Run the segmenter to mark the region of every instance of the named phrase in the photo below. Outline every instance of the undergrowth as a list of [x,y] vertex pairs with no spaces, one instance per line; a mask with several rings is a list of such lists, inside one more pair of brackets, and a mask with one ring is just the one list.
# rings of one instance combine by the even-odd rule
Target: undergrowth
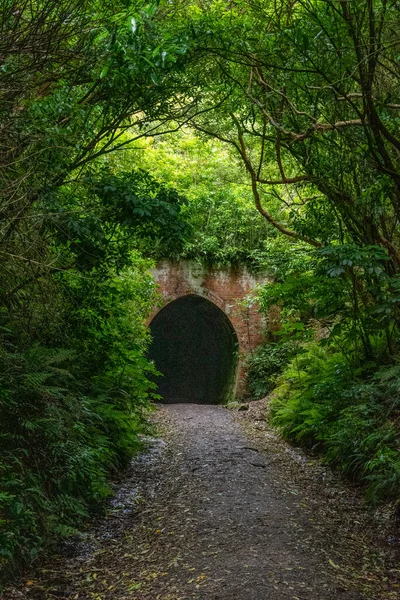
[[[140,434],[147,431],[146,418],[152,386],[146,375],[155,371],[145,358],[147,337],[144,320],[155,300],[153,283],[147,271],[148,262],[136,257],[135,270],[128,269],[121,275],[88,279],[70,271],[59,279],[59,290],[64,292],[62,309],[50,314],[53,329],[51,339],[42,334],[42,341],[32,342],[32,336],[24,341],[25,321],[16,323],[10,314],[3,313],[3,324],[7,319],[7,324],[0,327],[0,570],[0,583],[66,537],[74,533],[88,516],[103,510],[104,503],[111,493],[110,477],[125,466],[140,447]],[[34,299],[30,318],[36,313]],[[56,347],[61,340],[65,347]]]
[[252,398],[257,400],[264,397],[274,389],[279,376],[291,358],[295,353],[297,348],[296,344],[289,341],[280,343],[274,342],[264,344],[255,350],[246,360],[246,394]]
[[326,462],[332,465],[353,481],[362,483],[365,487],[367,501],[374,505],[400,497],[400,438],[399,434],[400,398],[400,365],[375,367],[371,365],[356,368],[340,352],[336,352],[312,342],[306,350],[293,359],[283,373],[271,401],[272,423],[279,427],[285,437],[321,454]]

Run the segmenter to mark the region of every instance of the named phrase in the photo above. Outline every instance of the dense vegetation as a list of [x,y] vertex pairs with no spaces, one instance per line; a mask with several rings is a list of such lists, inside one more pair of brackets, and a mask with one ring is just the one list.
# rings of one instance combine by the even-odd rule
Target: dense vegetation
[[0,565],[5,572],[33,558],[49,543],[69,533],[108,496],[110,474],[123,466],[138,446],[152,392],[147,376],[153,368],[145,358],[148,341],[144,322],[157,298],[148,270],[152,260],[162,257],[188,258],[221,264],[244,264],[273,273],[276,281],[260,291],[261,310],[279,304],[282,318],[281,334],[253,357],[250,367],[250,390],[258,397],[274,389],[273,420],[287,437],[318,451],[350,477],[364,481],[371,501],[400,497],[398,360],[400,355],[400,179],[399,4],[397,0],[321,0],[183,1],[143,3],[138,0],[45,0],[32,1],[1,0],[0,146],[0,412]]
[[[264,310],[277,302],[281,307],[282,328],[276,342],[268,345],[252,359],[250,380],[256,388],[260,387],[258,359],[262,368],[274,368],[271,386],[266,391],[274,390],[271,404],[273,421],[289,439],[323,455],[325,459],[353,480],[365,483],[367,499],[373,503],[395,500],[399,497],[400,477],[399,442],[399,398],[398,335],[392,315],[397,303],[396,278],[385,274],[385,261],[379,248],[360,249],[349,244],[309,252],[300,270],[298,263],[288,268],[283,279],[262,289],[260,300]],[[373,303],[373,293],[380,301]],[[351,276],[351,271],[358,273],[356,278]]]
[[139,445],[138,435],[143,431],[151,386],[146,376],[153,368],[144,357],[148,341],[144,323],[156,301],[156,291],[148,270],[152,263],[142,253],[156,245],[164,252],[178,251],[188,226],[179,215],[183,199],[141,168],[114,172],[104,158],[126,141],[125,130],[137,125],[129,139],[146,135],[142,108],[155,109],[161,98],[149,86],[153,70],[145,53],[153,52],[150,28],[146,49],[140,49],[145,40],[134,36],[131,8],[125,2],[101,3],[66,0],[21,3],[5,0],[0,8],[2,54],[0,108],[1,145],[0,308],[0,570],[6,573],[22,562],[32,561],[45,545],[72,532],[110,494],[109,475],[124,466]]

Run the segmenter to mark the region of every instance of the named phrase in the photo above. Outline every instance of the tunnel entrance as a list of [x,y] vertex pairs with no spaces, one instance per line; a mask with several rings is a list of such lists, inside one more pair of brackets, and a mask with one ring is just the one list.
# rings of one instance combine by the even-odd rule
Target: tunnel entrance
[[187,295],[168,304],[156,315],[150,325],[153,340],[149,352],[150,359],[154,361],[156,368],[164,375],[156,380],[161,395],[165,403],[184,403],[217,404],[225,401],[234,384],[237,362],[238,340],[234,329],[224,312],[211,302],[197,295]]

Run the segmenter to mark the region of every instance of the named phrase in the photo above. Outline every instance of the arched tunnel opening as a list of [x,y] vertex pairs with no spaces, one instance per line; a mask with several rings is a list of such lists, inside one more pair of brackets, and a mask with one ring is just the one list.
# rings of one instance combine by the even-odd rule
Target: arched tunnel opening
[[159,393],[164,403],[183,403],[218,404],[226,401],[234,385],[238,356],[238,341],[236,333],[226,314],[210,301],[195,295],[187,295],[168,304],[155,316],[150,325],[153,340],[149,350],[149,358],[154,361],[156,368],[164,375],[156,378]]

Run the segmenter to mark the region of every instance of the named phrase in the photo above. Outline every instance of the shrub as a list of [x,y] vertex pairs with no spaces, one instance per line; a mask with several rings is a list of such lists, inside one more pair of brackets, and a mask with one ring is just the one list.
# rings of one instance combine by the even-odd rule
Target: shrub
[[21,565],[31,562],[39,553],[75,531],[89,514],[100,510],[111,491],[109,483],[110,475],[125,466],[140,444],[138,435],[146,430],[145,415],[148,408],[151,386],[146,375],[154,370],[146,359],[147,337],[144,320],[154,302],[154,286],[147,271],[148,263],[136,257],[135,269],[129,269],[117,276],[86,278],[70,271],[63,276],[62,289],[65,293],[64,303],[59,305],[64,347],[58,348],[42,342],[23,339],[21,333],[4,326],[0,327],[0,534],[0,581]]
[[0,564],[4,573],[15,563],[30,562],[44,546],[74,532],[89,511],[99,505],[110,493],[108,478],[110,472],[122,467],[139,445],[137,434],[140,430],[142,418],[127,395],[119,398],[102,393],[89,397],[77,392],[73,393],[72,376],[64,365],[73,359],[70,352],[37,346],[21,354],[1,350],[0,365],[0,404],[2,417],[0,432],[1,459],[0,464]]
[[260,347],[247,359],[247,391],[248,395],[256,399],[264,397],[274,389],[279,375],[296,352],[296,347],[294,343],[290,342],[279,343],[271,342]]
[[400,493],[400,473],[399,432],[396,423],[396,412],[399,408],[398,387],[400,368],[383,366],[367,379],[362,371],[357,369],[339,352],[332,352],[316,344],[311,344],[305,353],[292,360],[282,375],[271,405],[272,423],[279,427],[285,437],[320,453],[326,462],[334,466],[347,477],[364,485],[367,500],[374,504],[398,497]]

